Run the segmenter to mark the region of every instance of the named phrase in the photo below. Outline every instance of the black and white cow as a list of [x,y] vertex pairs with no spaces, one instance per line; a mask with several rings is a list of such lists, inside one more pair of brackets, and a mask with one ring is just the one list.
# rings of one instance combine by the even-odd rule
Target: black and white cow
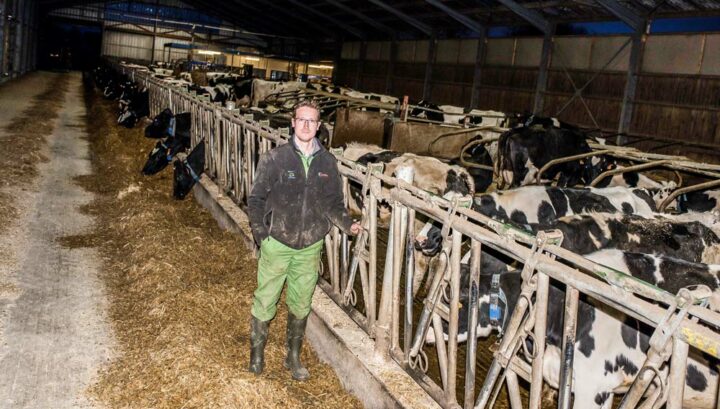
[[139,120],[149,115],[149,93],[147,89],[143,88],[143,89],[131,92],[131,96],[127,105],[118,117],[118,123],[127,128],[133,128]]
[[266,103],[266,101],[271,95],[288,92],[297,91],[306,88],[307,83],[295,81],[287,82],[266,81],[258,79],[254,79],[252,83],[252,87],[251,106],[258,107]]
[[232,84],[235,100],[238,106],[249,106],[251,102],[252,94],[253,78],[247,78],[245,79],[241,79]]
[[[637,375],[645,360],[652,328],[581,294],[578,308],[576,340],[573,366],[574,378],[573,386],[574,400],[574,409],[611,409],[614,394],[625,393]],[[503,332],[518,301],[522,286],[520,270],[491,269],[482,267],[480,272],[478,306],[478,316],[477,337],[486,337],[494,331]],[[718,384],[718,361],[691,349],[685,381],[684,408],[714,408]],[[560,371],[565,293],[554,281],[550,287],[543,378],[553,388],[558,389]],[[467,339],[467,327],[469,308],[468,295],[469,267],[463,263],[461,271],[461,305],[459,319],[458,339],[461,343]],[[433,332],[429,331],[425,342],[434,343],[435,339]],[[447,341],[447,324],[443,322],[444,337]],[[708,278],[717,272],[717,267],[713,267],[714,272],[709,272]],[[670,284],[668,280],[657,282],[662,285]],[[683,282],[690,283],[689,276]],[[526,347],[533,349],[530,342]],[[651,272],[648,267],[644,273]],[[497,285],[492,284],[494,277]]]
[[233,85],[220,84],[215,86],[201,86],[203,87],[192,85],[194,86],[189,87],[189,90],[195,92],[199,95],[208,95],[211,102],[216,102],[223,103],[227,101],[234,101],[235,97],[234,90],[235,92]]
[[165,110],[161,111],[145,129],[145,137],[156,139],[163,138],[169,136],[178,136],[185,139],[183,142],[189,143],[191,128],[191,116],[190,112],[173,115],[172,109],[166,108]]
[[[535,225],[552,225],[561,217],[592,212],[615,212],[650,217],[654,216],[655,205],[647,192],[641,189],[628,189],[620,187],[599,189],[593,188],[582,188],[576,189],[545,186],[526,186],[520,188],[475,196],[472,207],[475,211],[500,221],[517,224],[529,230]],[[440,250],[442,237],[438,226],[433,226],[422,232],[414,245],[425,254],[431,256],[436,254]]]
[[205,145],[204,140],[200,140],[188,155],[185,160],[175,160],[174,165],[173,188],[173,196],[177,199],[181,200],[185,198],[200,177],[204,171],[205,161]]
[[191,117],[190,113],[183,113],[173,116],[171,110],[167,109],[156,116],[151,124],[146,127],[145,133],[146,137],[158,138],[166,135],[166,139],[157,142],[154,149],[150,153],[141,172],[146,175],[152,175],[158,173],[168,165],[178,153],[183,152],[190,148],[191,140],[190,132],[191,124]]
[[[396,106],[396,111],[399,107],[400,102],[397,97],[387,95],[371,93],[365,93],[353,90],[345,89],[347,90],[341,90],[341,94],[350,97],[358,99],[364,99],[369,101],[373,101],[380,102],[388,104],[392,104]],[[385,113],[391,112],[390,111],[383,109],[372,107],[362,107],[361,110]]]
[[562,247],[579,254],[588,254],[602,249],[617,248],[632,252],[659,254],[689,261],[716,264],[720,264],[720,239],[712,228],[698,221],[684,222],[660,216],[650,219],[635,216],[601,213],[586,215],[577,215],[560,218],[554,223],[546,225],[533,225],[533,231],[559,229],[564,235]]
[[[507,186],[512,187],[535,184],[538,171],[553,159],[591,152],[584,133],[573,127],[564,127],[548,126],[532,122],[529,126],[523,126],[517,127],[501,135],[498,146],[498,166],[500,174]],[[586,184],[586,163],[590,162],[580,159],[551,166],[543,175],[545,180],[552,180],[558,175],[558,186],[571,187],[580,184]]]
[[146,162],[142,169],[141,173],[145,175],[153,175],[164,169],[173,159],[178,153],[186,151],[189,147],[189,143],[184,143],[183,138],[177,137],[169,136],[163,140],[158,141],[153,149],[149,154]]
[[594,188],[566,188],[547,186],[526,186],[520,188],[504,191],[499,191],[474,197],[473,209],[485,215],[502,221],[513,222],[522,225],[554,223],[559,217],[595,212],[614,212],[649,217],[655,216],[655,205],[648,193],[642,189],[629,189],[622,187],[606,188],[602,189]]
[[[440,196],[472,196],[475,191],[474,181],[465,168],[459,166],[451,165],[432,157],[418,155],[410,153],[402,153],[385,150],[379,146],[352,142],[348,144],[343,151],[343,156],[360,164],[365,165],[372,163],[384,163],[384,175],[394,176],[398,167],[411,167],[414,171],[413,185],[432,194]],[[359,211],[363,200],[358,195],[359,191],[351,192],[354,200],[350,201],[356,207],[351,210]]]
[[631,252],[614,249],[606,249],[585,255],[585,257],[595,262],[633,276],[664,289],[672,294],[677,294],[679,290],[685,287],[696,285],[706,285],[713,293],[709,301],[709,308],[715,311],[720,311],[720,265],[699,263],[662,255]]
[[[450,161],[451,164],[465,167],[473,179],[476,193],[485,192],[492,185],[494,174],[492,170],[473,167],[474,166],[464,166],[461,162],[459,157]],[[493,157],[491,153],[485,145],[480,144],[476,144],[465,152],[471,156],[465,159],[472,164],[483,165],[488,166],[492,168],[494,166]]]
[[695,192],[691,192],[678,196],[676,200],[677,206],[677,210],[683,213],[690,212],[688,213],[699,212],[720,212],[720,190],[708,190],[703,192],[699,191]]
[[509,123],[507,115],[503,112],[466,108],[449,105],[438,105],[421,99],[416,105],[417,107],[410,112],[411,116],[423,119],[450,124],[471,126],[475,127],[484,126],[488,126],[507,127]]

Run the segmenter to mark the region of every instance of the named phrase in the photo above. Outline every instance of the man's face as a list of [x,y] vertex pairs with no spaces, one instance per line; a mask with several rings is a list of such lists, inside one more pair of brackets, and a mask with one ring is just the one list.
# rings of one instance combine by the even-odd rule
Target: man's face
[[292,120],[292,125],[294,129],[295,136],[302,142],[309,142],[314,138],[320,126],[318,110],[311,107],[302,107],[297,110],[294,118]]

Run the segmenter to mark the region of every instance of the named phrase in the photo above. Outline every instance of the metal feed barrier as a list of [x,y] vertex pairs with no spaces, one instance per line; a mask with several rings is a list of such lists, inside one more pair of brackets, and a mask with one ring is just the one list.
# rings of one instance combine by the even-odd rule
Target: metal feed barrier
[[[470,198],[449,201],[413,187],[411,170],[399,170],[400,179],[382,174],[382,165],[363,166],[343,157],[341,150],[334,150],[345,187],[359,186],[363,197],[362,222],[366,230],[353,241],[335,228],[326,237],[327,279],[321,278],[319,286],[375,340],[375,350],[381,358],[398,362],[443,408],[491,408],[502,386],[507,385],[510,405],[515,409],[523,407],[518,376],[530,383],[528,408],[540,408],[543,382],[543,354],[523,353],[524,339],[533,338],[535,351],[544,351],[549,284],[551,279],[567,285],[558,408],[570,408],[573,377],[572,367],[579,293],[583,293],[654,328],[646,361],[637,379],[623,399],[621,408],[658,407],[664,403],[671,409],[682,408],[686,363],[689,347],[720,358],[720,315],[702,306],[709,295],[708,289],[684,290],[674,295],[632,277],[593,262],[560,247],[562,236],[556,231],[542,232],[535,236],[509,225],[501,223],[469,209]],[[206,174],[242,208],[247,203],[258,155],[287,140],[286,132],[255,121],[197,96],[166,85],[146,73],[116,66],[150,89],[151,116],[168,107],[175,112],[190,111],[193,119],[192,144],[204,139],[207,153]],[[522,292],[517,306],[508,321],[492,363],[481,386],[476,385],[476,325],[479,313],[478,298],[483,245],[498,251],[522,264]],[[443,247],[419,316],[413,310],[414,224],[424,218],[443,224]],[[465,374],[458,372],[460,344],[458,338],[463,251],[470,247],[470,273]],[[391,207],[384,268],[378,270],[381,235],[378,205]],[[427,375],[429,347],[424,344],[429,330],[435,334],[439,378]],[[670,365],[669,375],[658,369],[667,361]],[[447,343],[443,335],[443,321],[447,322]],[[660,385],[647,394],[648,386],[653,383]],[[381,273],[381,288],[376,288]],[[461,374],[465,384],[458,385]]]

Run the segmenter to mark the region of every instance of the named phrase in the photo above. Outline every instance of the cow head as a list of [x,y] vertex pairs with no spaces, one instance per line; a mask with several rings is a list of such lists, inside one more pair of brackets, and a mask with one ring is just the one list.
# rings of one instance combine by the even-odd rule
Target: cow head
[[175,124],[172,110],[166,108],[155,117],[152,121],[145,129],[145,137],[150,138],[162,138],[169,135],[173,135],[175,133],[173,128]]
[[185,145],[179,138],[169,137],[162,141],[158,141],[153,149],[148,156],[148,159],[143,168],[142,173],[146,175],[152,175],[157,173],[164,169],[175,156],[186,149]]
[[182,161],[178,160],[174,161],[173,196],[177,199],[182,200],[190,191],[194,185],[199,179],[204,170],[205,160],[205,149],[204,140],[201,140],[191,152],[186,159]]
[[[583,172],[582,179],[585,185],[589,185],[593,180],[606,171],[614,169],[618,166],[617,162],[614,158],[602,155],[587,157],[580,162],[583,166]],[[606,177],[595,187],[607,187],[610,183],[612,179],[611,177]]]
[[444,120],[444,116],[440,109],[438,105],[425,100],[421,100],[416,104],[416,108],[413,108],[410,113],[411,116],[423,119],[426,119],[434,121],[443,122]]
[[138,120],[138,117],[133,110],[128,108],[121,112],[118,117],[117,121],[119,125],[123,126],[129,129],[134,127]]
[[[498,270],[483,268],[481,270],[477,287],[470,287],[470,269],[468,264],[461,264],[460,301],[458,328],[458,342],[466,342],[468,335],[468,313],[475,305],[478,310],[478,318],[476,330],[476,337],[481,338],[487,337],[494,331],[503,333],[517,303],[522,287],[522,277],[519,271],[515,270],[509,271],[505,268]],[[433,331],[429,331],[426,341],[429,345],[435,342],[435,337]],[[448,323],[443,321],[444,340],[448,339]],[[482,259],[487,256],[483,252]]]
[[422,252],[424,255],[432,257],[438,254],[442,248],[442,238],[441,225],[437,222],[428,222],[425,226],[416,236],[414,243],[415,250]]

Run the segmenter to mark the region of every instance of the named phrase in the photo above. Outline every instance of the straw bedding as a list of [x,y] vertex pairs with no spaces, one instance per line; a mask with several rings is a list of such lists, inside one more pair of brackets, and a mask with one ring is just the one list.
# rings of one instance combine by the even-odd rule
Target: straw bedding
[[62,105],[64,95],[68,88],[69,77],[65,74],[57,77],[54,81],[49,82],[47,88],[40,94],[33,98],[28,108],[3,128],[4,135],[0,137],[0,145],[2,149],[0,156],[0,213],[0,234],[9,227],[10,223],[18,217],[18,210],[15,206],[12,195],[3,190],[8,187],[13,187],[19,189],[25,189],[34,181],[38,174],[37,164],[49,160],[40,152],[46,143],[46,137],[52,133],[55,120]]
[[142,126],[129,130],[114,125],[115,106],[90,90],[85,93],[88,109],[87,131],[90,137],[94,175],[77,178],[78,183],[96,194],[96,200],[82,210],[96,217],[96,230],[88,234],[62,238],[63,245],[70,247],[97,247],[103,261],[102,276],[110,300],[108,314],[116,339],[116,356],[100,374],[89,393],[107,407],[138,408],[360,408],[360,402],[344,391],[331,368],[321,363],[306,344],[302,358],[313,375],[307,383],[294,382],[283,367],[286,309],[281,307],[277,318],[271,323],[264,375],[256,377],[245,369],[249,360],[249,331],[251,294],[256,284],[255,262],[238,237],[219,229],[212,217],[191,198],[181,201],[172,200],[172,166],[153,177],[143,177],[139,171],[155,142],[142,137]]

